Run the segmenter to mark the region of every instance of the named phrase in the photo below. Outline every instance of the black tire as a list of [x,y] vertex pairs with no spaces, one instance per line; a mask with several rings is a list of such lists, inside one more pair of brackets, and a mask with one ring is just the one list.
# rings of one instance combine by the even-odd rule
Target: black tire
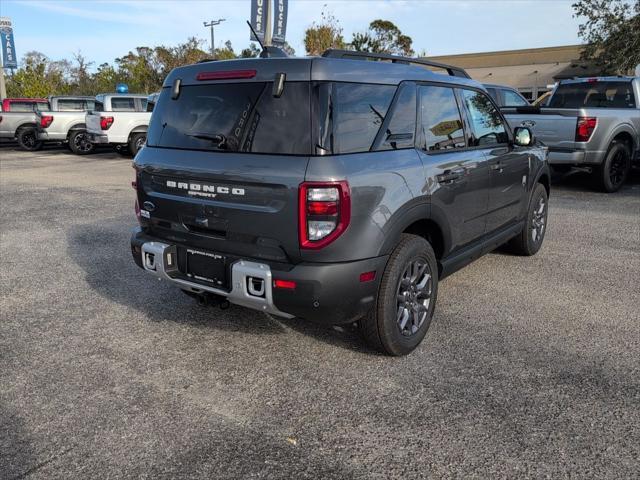
[[594,172],[596,181],[599,188],[606,193],[613,193],[620,189],[628,177],[631,167],[631,153],[627,145],[621,141],[614,140],[610,146],[603,162]]
[[43,142],[37,140],[37,132],[35,128],[23,128],[19,130],[17,136],[17,140],[19,145],[23,150],[30,151],[37,151],[43,148]]
[[367,344],[373,348],[389,355],[397,356],[406,355],[415,349],[424,338],[431,323],[436,302],[438,282],[438,271],[436,258],[432,247],[423,237],[403,233],[400,241],[392,253],[383,273],[378,292],[376,304],[370,313],[358,322],[359,328]]
[[89,138],[87,132],[83,130],[76,130],[69,135],[69,139],[68,143],[70,150],[74,153],[78,155],[86,155],[91,153],[95,150],[95,145],[89,141]]
[[144,145],[146,141],[146,133],[135,133],[130,136],[128,147],[131,155],[135,157],[138,152]]
[[534,189],[533,193],[530,200],[524,227],[521,233],[510,241],[509,245],[514,254],[526,256],[531,256],[537,253],[541,247],[547,230],[548,204],[548,195],[546,189],[542,184],[538,183]]

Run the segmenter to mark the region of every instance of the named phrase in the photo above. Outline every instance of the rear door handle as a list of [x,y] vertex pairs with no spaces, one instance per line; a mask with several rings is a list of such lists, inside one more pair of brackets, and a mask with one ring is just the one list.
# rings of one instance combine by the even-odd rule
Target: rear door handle
[[462,178],[465,170],[461,168],[459,169],[449,170],[445,170],[444,174],[437,175],[438,182],[441,184],[449,184],[453,182]]

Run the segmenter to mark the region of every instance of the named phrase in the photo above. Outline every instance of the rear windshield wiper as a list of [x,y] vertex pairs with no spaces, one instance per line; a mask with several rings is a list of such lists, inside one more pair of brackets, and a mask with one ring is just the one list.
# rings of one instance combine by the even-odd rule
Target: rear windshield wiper
[[199,133],[194,133],[192,134],[187,134],[188,136],[199,139],[206,140],[210,140],[218,149],[237,151],[237,143],[234,138],[228,139],[225,135],[221,134]]

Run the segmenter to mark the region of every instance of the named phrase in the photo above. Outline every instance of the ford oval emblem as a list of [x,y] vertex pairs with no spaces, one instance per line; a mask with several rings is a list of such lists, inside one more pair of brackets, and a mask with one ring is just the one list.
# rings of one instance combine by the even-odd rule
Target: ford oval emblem
[[150,212],[154,211],[156,207],[155,206],[152,202],[148,201],[145,201],[143,204],[144,209]]

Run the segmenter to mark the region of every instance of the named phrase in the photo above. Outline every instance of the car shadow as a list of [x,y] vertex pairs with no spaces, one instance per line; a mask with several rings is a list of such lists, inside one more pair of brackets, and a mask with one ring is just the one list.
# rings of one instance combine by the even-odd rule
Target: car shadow
[[552,176],[552,189],[551,193],[553,196],[553,189],[556,188],[566,191],[590,193],[595,193],[605,195],[630,196],[638,196],[637,190],[640,185],[640,168],[634,168],[631,171],[625,183],[618,192],[612,194],[603,192],[598,187],[591,174],[587,172],[575,169],[565,173],[554,173]]
[[184,294],[175,285],[155,279],[136,265],[131,256],[129,245],[129,230],[122,227],[131,221],[128,215],[93,224],[74,225],[67,233],[67,249],[69,257],[83,270],[85,281],[94,292],[109,300],[141,312],[152,322],[168,321],[182,324],[204,326],[217,329],[255,334],[270,335],[283,334],[290,330],[312,337],[333,346],[375,354],[364,346],[357,330],[351,325],[338,327],[316,324],[300,319],[282,319],[232,304],[228,309],[201,305],[194,299]]

